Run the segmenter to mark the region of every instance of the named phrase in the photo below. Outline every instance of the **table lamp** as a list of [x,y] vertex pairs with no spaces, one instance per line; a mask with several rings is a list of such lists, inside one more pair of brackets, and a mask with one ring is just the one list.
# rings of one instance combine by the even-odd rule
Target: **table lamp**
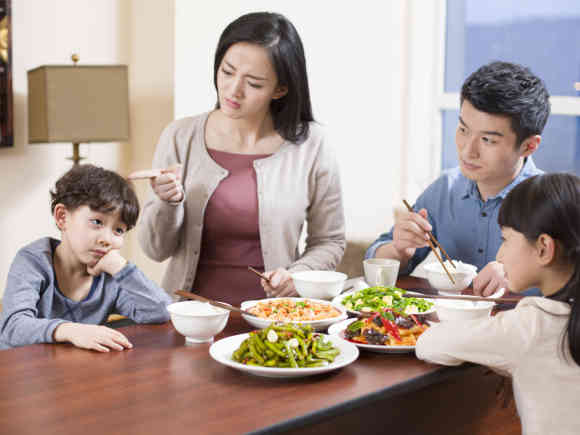
[[41,66],[28,71],[28,121],[29,143],[52,143],[73,142],[73,156],[69,158],[76,166],[82,158],[79,153],[79,143],[123,141],[129,139],[129,117],[128,70],[126,65],[76,65],[79,56],[73,55],[74,65],[55,65]]

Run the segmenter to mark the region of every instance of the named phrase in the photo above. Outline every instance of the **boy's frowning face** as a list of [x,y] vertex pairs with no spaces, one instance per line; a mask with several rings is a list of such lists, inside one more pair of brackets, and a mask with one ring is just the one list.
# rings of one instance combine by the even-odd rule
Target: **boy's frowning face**
[[464,100],[461,107],[460,116],[456,134],[456,143],[460,169],[464,176],[476,182],[480,188],[484,187],[498,192],[506,186],[515,178],[521,167],[522,158],[532,153],[527,151],[524,143],[516,148],[516,135],[511,126],[510,117],[491,114],[477,110],[468,100]]
[[111,212],[101,212],[92,210],[89,206],[84,205],[79,207],[73,211],[66,211],[65,221],[64,226],[61,226],[62,236],[62,241],[67,244],[67,252],[75,256],[78,261],[92,267],[105,255],[112,249],[119,249],[122,247],[127,227],[121,220],[120,212],[118,209]]

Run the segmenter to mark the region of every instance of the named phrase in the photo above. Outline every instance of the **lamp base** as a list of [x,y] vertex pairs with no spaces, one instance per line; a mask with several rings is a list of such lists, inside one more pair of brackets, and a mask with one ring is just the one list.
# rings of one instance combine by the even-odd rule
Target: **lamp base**
[[73,165],[78,165],[80,161],[80,160],[85,159],[85,157],[81,157],[80,154],[80,144],[78,143],[73,143],[73,156],[66,159],[71,160],[73,161]]

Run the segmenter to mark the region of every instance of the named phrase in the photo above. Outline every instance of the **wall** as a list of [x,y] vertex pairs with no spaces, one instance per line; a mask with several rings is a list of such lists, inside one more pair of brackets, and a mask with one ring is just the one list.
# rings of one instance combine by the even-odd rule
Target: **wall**
[[[42,144],[28,145],[27,140],[27,70],[46,64],[67,64],[72,52],[79,52],[82,64],[128,64],[130,73],[130,94],[131,138],[128,143],[116,143],[81,145],[81,153],[87,157],[85,161],[125,173],[131,170],[149,166],[156,141],[163,126],[173,118],[173,49],[173,1],[133,0],[129,1],[111,0],[92,1],[88,0],[12,0],[13,35],[13,82],[15,126],[15,147],[0,150],[0,171],[2,178],[0,185],[0,238],[2,245],[0,252],[0,298],[3,293],[9,266],[19,248],[40,237],[49,235],[59,237],[50,215],[48,190],[60,175],[70,168],[71,162],[65,159],[72,154],[72,144]],[[151,271],[148,274],[159,281],[162,267],[144,259],[136,245],[134,234],[130,235],[123,253]],[[147,192],[147,186],[139,185],[138,190],[142,201]]]
[[201,14],[197,3],[186,0],[176,0],[175,114],[177,118],[207,111],[215,105],[215,92],[213,86],[213,54],[220,34],[228,23],[243,13],[261,10],[268,10],[283,13],[293,22],[301,36],[306,52],[312,101],[315,118],[324,125],[339,159],[344,195],[348,240],[371,241],[392,224],[394,201],[400,202],[399,195],[402,179],[400,170],[402,155],[406,108],[403,96],[405,89],[407,3],[398,1],[346,3],[269,0],[253,0],[250,8],[247,1],[225,0],[207,5]]

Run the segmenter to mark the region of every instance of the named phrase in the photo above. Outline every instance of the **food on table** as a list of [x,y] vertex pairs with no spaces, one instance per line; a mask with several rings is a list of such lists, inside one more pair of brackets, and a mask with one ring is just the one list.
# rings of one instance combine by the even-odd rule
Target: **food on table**
[[249,337],[242,342],[240,346],[232,355],[233,360],[242,364],[268,367],[285,368],[305,368],[325,366],[332,362],[340,352],[325,336],[314,332],[310,326],[272,324],[268,328],[250,332]]
[[247,311],[261,318],[281,322],[298,322],[319,320],[332,318],[340,316],[342,313],[337,309],[328,303],[322,303],[307,299],[300,300],[286,299],[272,299],[274,300],[261,301]]
[[418,314],[423,313],[432,308],[433,303],[428,300],[410,297],[402,297],[407,291],[396,287],[390,287],[376,286],[357,291],[343,298],[341,302],[346,308],[352,311],[367,312],[378,312],[386,308],[392,309],[405,314]]
[[385,308],[384,310],[375,314],[371,317],[355,321],[347,326],[344,332],[344,337],[348,340],[357,343],[376,345],[399,346],[415,346],[418,338],[428,327],[428,325],[420,322],[418,318],[413,314],[405,315],[397,312],[391,309]]

